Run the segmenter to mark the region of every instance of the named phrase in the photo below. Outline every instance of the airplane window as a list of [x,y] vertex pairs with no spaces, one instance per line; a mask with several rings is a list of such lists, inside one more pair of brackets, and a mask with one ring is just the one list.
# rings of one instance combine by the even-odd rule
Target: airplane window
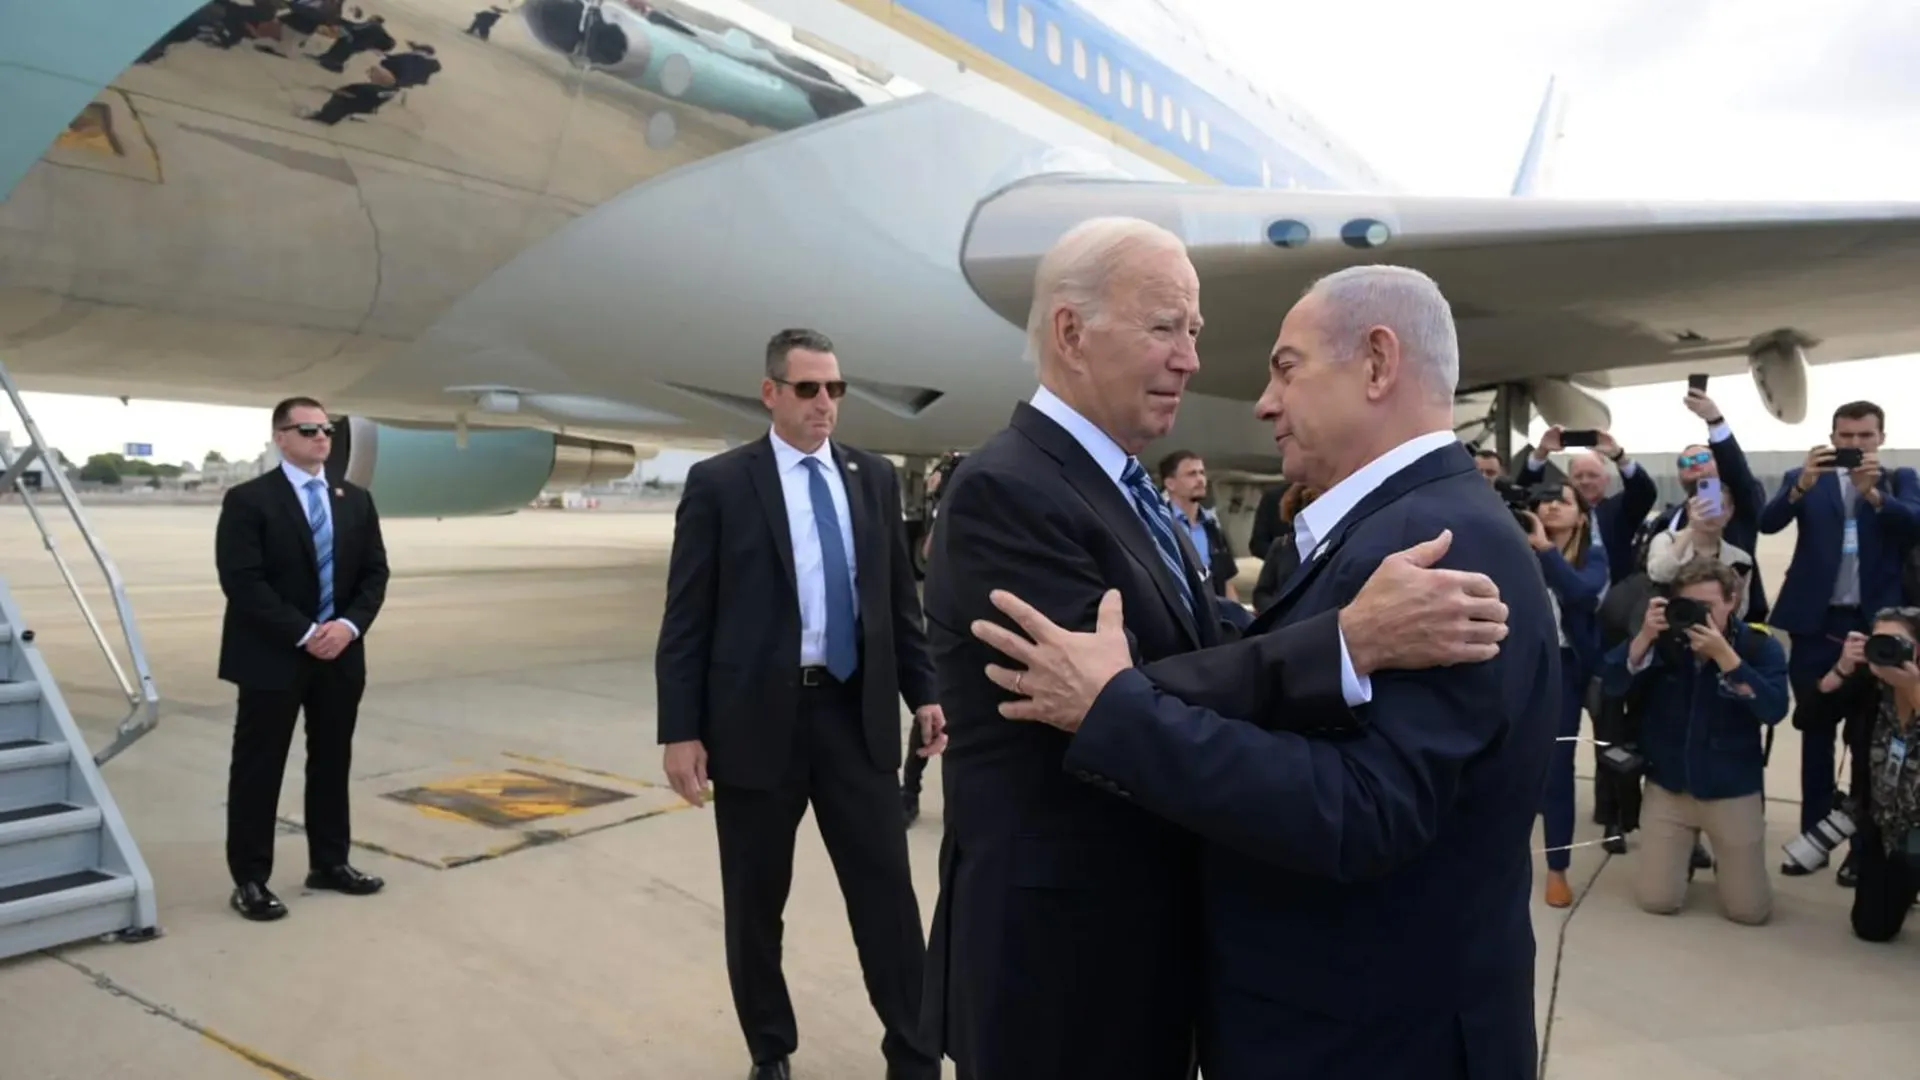
[[1121,73],[1121,94],[1123,105],[1130,108],[1134,103],[1133,82],[1130,72],[1123,69]]
[[1182,136],[1184,140],[1191,142],[1193,138],[1193,126],[1191,112],[1183,106],[1180,111],[1180,121]]
[[1035,44],[1035,21],[1031,10],[1026,4],[1021,4],[1018,9],[1018,26],[1019,38],[1023,45],[1031,49]]
[[1083,80],[1087,77],[1088,71],[1086,47],[1079,39],[1074,39],[1073,44],[1073,65],[1076,76]]
[[1046,26],[1047,50],[1050,61],[1056,65],[1062,63],[1062,41],[1058,26],[1050,21]]
[[1141,95],[1143,115],[1150,121],[1154,118],[1154,98],[1151,86],[1143,80],[1141,84]]
[[1211,147],[1210,132],[1210,126],[1208,120],[1202,119],[1199,124],[1199,138],[1201,149],[1210,151]]
[[1006,27],[1006,0],[989,0],[988,5],[989,22],[994,29],[1004,31]]
[[1097,77],[1099,89],[1103,93],[1111,93],[1111,74],[1109,61],[1103,54],[1097,57]]
[[1169,132],[1173,131],[1174,111],[1171,99],[1163,96],[1161,104],[1161,117],[1163,128]]

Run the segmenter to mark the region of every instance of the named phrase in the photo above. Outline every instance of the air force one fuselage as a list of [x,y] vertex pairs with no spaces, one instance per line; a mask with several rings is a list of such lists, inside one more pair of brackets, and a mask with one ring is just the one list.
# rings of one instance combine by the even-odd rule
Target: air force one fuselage
[[[638,441],[722,445],[766,430],[756,393],[764,341],[781,326],[812,325],[832,335],[852,386],[841,411],[841,438],[912,459],[980,442],[1034,385],[1022,333],[1037,258],[1077,220],[1120,212],[1159,221],[1186,239],[1203,282],[1203,363],[1171,439],[1223,469],[1274,470],[1270,434],[1250,416],[1280,315],[1308,281],[1345,264],[1389,260],[1428,269],[1456,303],[1468,401],[1498,403],[1492,426],[1506,432],[1539,412],[1582,427],[1606,420],[1589,387],[1751,370],[1776,414],[1794,421],[1805,408],[1806,363],[1920,350],[1920,315],[1907,298],[1920,266],[1920,208],[1894,205],[1780,206],[1423,198],[1399,194],[1305,115],[1220,65],[1157,0],[671,0],[526,0],[510,12],[476,11],[477,0],[369,0],[357,8],[304,0],[281,12],[184,0],[96,0],[90,11],[149,29],[153,45],[103,87],[86,72],[115,66],[96,57],[64,73],[98,93],[49,92],[59,137],[0,204],[0,355],[27,388],[257,405],[309,392],[350,417],[336,464],[396,514],[482,513],[518,507],[543,487],[625,474]],[[1521,169],[1523,194],[1553,134],[1549,107]]]

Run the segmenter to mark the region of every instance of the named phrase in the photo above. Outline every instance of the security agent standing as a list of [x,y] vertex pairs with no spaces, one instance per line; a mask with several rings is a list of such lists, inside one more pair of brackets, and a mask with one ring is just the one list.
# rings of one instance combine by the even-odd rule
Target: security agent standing
[[307,746],[305,810],[310,869],[305,886],[363,896],[381,890],[383,882],[349,865],[350,827],[348,788],[352,737],[366,678],[364,636],[381,610],[389,574],[377,513],[368,491],[324,475],[333,426],[319,401],[299,396],[279,403],[272,412],[273,438],[283,459],[280,467],[228,490],[216,529],[215,560],[226,603],[218,676],[239,686],[228,794],[227,859],[236,888],[230,903],[245,918],[261,921],[281,918],[288,910],[267,887],[273,864],[277,804],[296,717],[305,711]]
[[769,341],[761,396],[773,419],[769,435],[692,467],[679,505],[656,661],[659,741],[666,746],[664,767],[675,791],[698,807],[712,777],[723,892],[727,963],[734,1002],[753,1062],[752,1080],[785,1080],[799,1036],[781,966],[782,919],[791,881],[795,832],[810,802],[842,888],[870,999],[886,1030],[882,1045],[890,1079],[937,1080],[941,1067],[918,1037],[925,940],[912,883],[895,771],[902,756],[899,701],[912,706],[931,755],[945,744],[894,469],[884,458],[829,441],[845,386],[830,340],[814,330],[783,330]]

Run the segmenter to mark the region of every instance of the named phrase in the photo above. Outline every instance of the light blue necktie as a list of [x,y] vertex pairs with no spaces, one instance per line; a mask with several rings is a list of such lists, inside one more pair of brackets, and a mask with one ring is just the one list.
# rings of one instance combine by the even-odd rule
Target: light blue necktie
[[1189,612],[1193,610],[1193,599],[1168,508],[1146,477],[1144,470],[1137,460],[1130,457],[1121,477],[1122,483],[1129,493],[1137,514],[1144,522],[1180,590]]
[[333,619],[333,532],[324,502],[326,480],[316,477],[307,482],[308,521],[313,534],[320,588],[318,622],[325,623]]
[[846,682],[857,668],[858,654],[855,635],[856,619],[850,563],[830,490],[825,478],[824,465],[818,458],[802,459],[809,468],[810,496],[822,554],[827,604],[826,621],[826,667],[835,679]]

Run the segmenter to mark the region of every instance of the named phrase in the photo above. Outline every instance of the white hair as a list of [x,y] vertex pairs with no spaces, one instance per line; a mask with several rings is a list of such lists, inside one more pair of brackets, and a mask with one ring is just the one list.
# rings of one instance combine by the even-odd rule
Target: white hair
[[1456,329],[1448,301],[1431,278],[1417,270],[1393,265],[1362,265],[1343,269],[1317,280],[1305,295],[1320,297],[1327,339],[1349,357],[1360,348],[1370,328],[1383,325],[1394,333],[1406,358],[1437,398],[1443,393],[1450,402],[1456,393],[1459,377],[1459,351]]
[[1074,308],[1090,325],[1104,319],[1111,277],[1129,257],[1142,250],[1174,249],[1185,253],[1184,243],[1173,233],[1160,226],[1134,217],[1103,217],[1086,220],[1064,234],[1042,258],[1037,266],[1027,328],[1026,359],[1036,366],[1045,355],[1053,324],[1053,311],[1063,304]]

